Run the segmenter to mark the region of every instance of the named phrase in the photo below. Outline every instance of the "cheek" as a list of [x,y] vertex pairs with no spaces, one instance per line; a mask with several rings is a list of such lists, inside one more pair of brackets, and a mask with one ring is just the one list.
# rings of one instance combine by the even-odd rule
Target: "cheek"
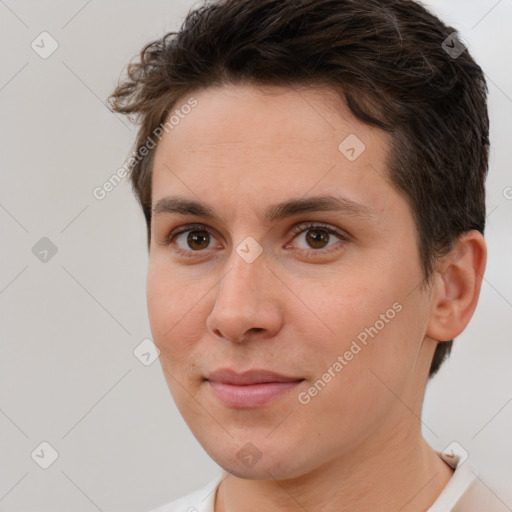
[[364,312],[363,314],[346,309],[344,314],[339,317],[338,330],[341,334],[328,348],[329,355],[325,371],[336,363],[341,355],[341,370],[338,364],[334,369],[337,377],[332,379],[333,384],[325,395],[326,403],[337,403],[341,406],[340,415],[349,410],[358,413],[351,417],[355,423],[362,424],[368,418],[382,415],[397,402],[397,397],[408,393],[408,383],[414,374],[423,339],[426,320],[424,307],[419,299],[410,297],[397,302],[392,294],[381,295],[381,300],[370,304],[358,302]]
[[206,299],[204,295],[206,289],[202,286],[195,286],[189,281],[185,281],[179,272],[168,268],[164,270],[156,264],[150,263],[148,271],[147,286],[147,303],[149,320],[154,341],[160,351],[162,364],[166,367],[173,367],[180,366],[190,361],[193,348],[204,329],[204,324],[198,318],[202,313],[202,300]]
[[[381,374],[386,382],[397,383],[405,375],[414,363],[423,338],[425,320],[425,305],[416,294],[410,294],[410,284],[414,279],[407,279],[407,268],[401,274],[391,269],[380,269],[378,273],[372,273],[369,268],[364,272],[355,272],[335,282],[324,283],[324,287],[312,286],[308,295],[308,301],[319,320],[317,324],[326,335],[318,345],[308,347],[317,361],[316,367],[320,375],[335,364],[340,355],[343,359],[343,370],[338,370],[337,375],[343,372],[345,384],[359,390],[363,395],[368,385],[373,390],[373,385],[364,383],[368,381],[376,382]],[[303,317],[295,320],[303,327],[302,332],[311,332],[313,323]],[[304,335],[303,342],[310,343],[313,339],[317,344],[320,338]],[[384,276],[400,276],[400,278],[391,279]]]
[[318,320],[318,325],[323,326],[327,336],[324,345],[337,351],[349,348],[350,342],[362,333],[364,335],[365,329],[373,325],[379,319],[379,315],[386,312],[396,300],[393,291],[384,286],[380,287],[378,281],[368,273],[361,275],[353,273],[351,275],[341,274],[342,277],[319,284],[310,283],[308,293],[305,297],[305,301],[311,308]]

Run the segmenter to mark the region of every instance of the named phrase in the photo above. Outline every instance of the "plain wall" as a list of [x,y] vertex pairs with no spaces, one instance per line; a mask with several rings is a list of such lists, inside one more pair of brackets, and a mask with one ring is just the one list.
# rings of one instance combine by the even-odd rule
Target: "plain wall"
[[[92,193],[125,163],[137,131],[126,119],[112,114],[104,104],[128,61],[139,53],[144,44],[178,27],[193,2],[184,0],[120,1],[8,0],[0,3],[0,40],[2,51],[0,79],[1,178],[0,189],[1,263],[0,286],[0,511],[70,512],[103,511],[142,512],[200,487],[219,471],[194,438],[174,405],[158,361],[146,368],[132,353],[143,339],[151,338],[145,295],[147,256],[144,218],[126,180],[99,201]],[[512,442],[512,385],[510,333],[512,329],[512,277],[510,269],[512,246],[512,183],[510,142],[512,107],[512,82],[510,59],[512,48],[512,2],[508,0],[435,0],[425,3],[461,32],[488,78],[491,125],[491,157],[487,192],[488,222],[486,234],[489,257],[479,305],[466,331],[457,338],[451,358],[427,388],[423,418],[425,438],[438,450],[456,440],[468,451],[484,482],[512,508]],[[60,454],[48,469],[40,468],[30,455],[45,440]],[[42,31],[48,31],[60,46],[45,60],[30,47]],[[44,263],[32,252],[49,248],[47,237],[58,251]]]

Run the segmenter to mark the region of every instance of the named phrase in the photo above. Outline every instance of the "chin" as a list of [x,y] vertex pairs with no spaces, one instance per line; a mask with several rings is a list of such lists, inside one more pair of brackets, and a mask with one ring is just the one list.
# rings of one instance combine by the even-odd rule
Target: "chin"
[[282,452],[276,452],[276,449],[267,447],[264,451],[257,451],[254,445],[248,443],[241,448],[237,447],[220,451],[207,451],[213,460],[226,471],[239,478],[254,480],[283,480],[297,478],[303,476],[308,470],[307,462],[291,455],[294,451],[282,445]]

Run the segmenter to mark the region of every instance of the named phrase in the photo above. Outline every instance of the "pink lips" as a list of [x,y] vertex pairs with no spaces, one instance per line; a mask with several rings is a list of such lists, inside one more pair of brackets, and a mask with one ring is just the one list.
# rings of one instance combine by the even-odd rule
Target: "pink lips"
[[222,369],[213,372],[208,375],[206,380],[213,392],[225,405],[237,408],[246,408],[262,406],[282,395],[287,391],[295,387],[305,379],[285,376],[270,371],[257,369],[252,370],[242,373],[238,373],[228,369]]

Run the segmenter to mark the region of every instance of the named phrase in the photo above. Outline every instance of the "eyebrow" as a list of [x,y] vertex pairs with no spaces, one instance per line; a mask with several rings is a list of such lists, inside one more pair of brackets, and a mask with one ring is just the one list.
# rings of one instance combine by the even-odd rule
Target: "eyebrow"
[[[295,198],[267,206],[263,219],[270,222],[280,220],[302,213],[321,211],[342,212],[348,216],[376,223],[377,217],[372,209],[367,206],[340,196],[326,195],[322,196]],[[169,214],[192,215],[200,216],[210,220],[221,222],[220,218],[209,205],[201,201],[169,196],[156,201],[152,213],[153,217]]]

